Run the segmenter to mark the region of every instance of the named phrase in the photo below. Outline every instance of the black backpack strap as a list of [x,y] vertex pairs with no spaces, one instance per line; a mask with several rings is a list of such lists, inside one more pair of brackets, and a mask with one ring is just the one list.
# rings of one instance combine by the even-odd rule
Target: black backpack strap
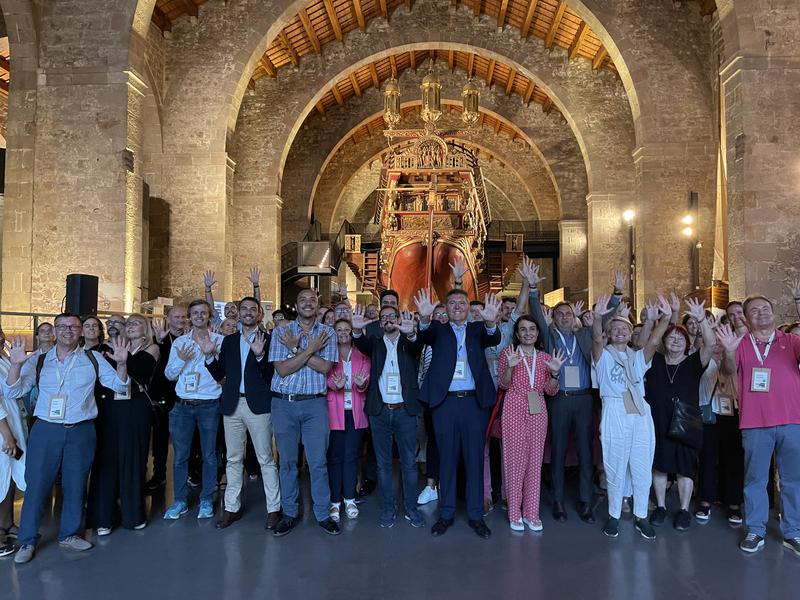
[[40,353],[37,359],[36,371],[35,372],[36,376],[35,381],[38,388],[40,377],[40,375],[43,368],[45,357],[46,359],[46,353]]
[[99,381],[99,366],[96,358],[94,355],[94,351],[90,350],[84,352],[92,364],[94,368],[96,377]]

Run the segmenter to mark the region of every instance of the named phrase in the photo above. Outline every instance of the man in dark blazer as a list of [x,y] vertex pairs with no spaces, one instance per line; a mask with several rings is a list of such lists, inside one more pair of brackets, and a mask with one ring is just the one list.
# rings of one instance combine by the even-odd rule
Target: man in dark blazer
[[496,401],[496,391],[485,356],[485,348],[497,345],[502,338],[497,323],[501,300],[493,295],[487,296],[481,314],[482,322],[467,323],[469,298],[465,291],[454,289],[447,294],[445,305],[449,319],[446,325],[431,319],[436,303],[432,302],[429,290],[420,290],[415,299],[420,319],[418,341],[432,348],[431,363],[420,391],[420,400],[431,407],[435,434],[440,456],[440,473],[439,518],[430,531],[433,536],[442,536],[453,523],[456,500],[456,474],[459,458],[463,456],[466,475],[466,494],[469,525],[481,538],[487,538],[492,534],[483,520],[483,471],[485,436],[489,409]]
[[413,527],[423,527],[425,522],[416,505],[418,476],[416,463],[417,427],[417,417],[422,411],[418,398],[417,368],[421,345],[416,339],[414,319],[410,313],[405,312],[401,315],[395,307],[385,306],[380,310],[379,321],[384,335],[377,337],[363,332],[369,323],[364,317],[364,307],[358,306],[353,316],[354,342],[357,349],[371,359],[371,371],[365,411],[369,417],[371,433],[377,461],[379,485],[382,493],[383,504],[379,525],[385,528],[391,528],[396,520],[395,501],[393,490],[393,441],[397,443],[400,459],[404,501],[405,518]]
[[262,316],[261,306],[254,297],[244,297],[239,304],[239,318],[242,330],[224,338],[219,355],[205,362],[207,369],[217,381],[224,381],[220,406],[222,412],[227,456],[226,474],[227,486],[225,491],[223,516],[216,525],[217,529],[224,529],[242,517],[240,500],[243,476],[243,461],[248,431],[251,437],[261,471],[268,513],[266,527],[272,530],[280,519],[280,496],[278,470],[272,454],[271,394],[270,386],[274,370],[265,355],[265,348],[269,347],[270,335],[257,329]]

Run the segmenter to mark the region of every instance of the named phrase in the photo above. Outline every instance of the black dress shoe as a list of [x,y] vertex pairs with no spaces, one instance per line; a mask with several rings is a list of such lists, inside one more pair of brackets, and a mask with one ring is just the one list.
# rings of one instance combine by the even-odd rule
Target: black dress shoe
[[477,535],[483,539],[488,539],[491,535],[491,531],[485,523],[483,519],[475,521],[469,521],[469,526],[474,530]]
[[365,496],[369,495],[375,490],[377,486],[377,482],[369,479],[364,479],[360,487],[360,495]]
[[453,519],[447,519],[439,518],[436,522],[431,529],[431,536],[438,537],[444,535],[448,529],[454,523]]
[[595,519],[591,504],[587,503],[579,502],[578,504],[579,516],[582,521],[589,524],[595,524]]
[[567,514],[565,510],[563,505],[559,502],[554,502],[552,512],[553,518],[558,522],[565,522],[567,519]]
[[275,511],[273,512],[269,512],[267,518],[265,528],[269,530],[274,530],[280,521],[281,513],[280,511]]
[[166,478],[153,476],[151,479],[146,482],[145,487],[145,492],[148,494],[152,494],[156,492],[160,489],[165,487],[166,483]]
[[273,530],[273,535],[276,537],[281,537],[286,535],[298,524],[298,519],[291,517],[286,517],[284,516],[278,523]]
[[224,510],[222,518],[215,524],[216,529],[224,529],[228,527],[240,519],[242,515],[241,510],[236,512],[232,512]]
[[341,531],[338,524],[330,518],[328,518],[323,521],[320,521],[319,524],[325,532],[331,535],[340,535]]

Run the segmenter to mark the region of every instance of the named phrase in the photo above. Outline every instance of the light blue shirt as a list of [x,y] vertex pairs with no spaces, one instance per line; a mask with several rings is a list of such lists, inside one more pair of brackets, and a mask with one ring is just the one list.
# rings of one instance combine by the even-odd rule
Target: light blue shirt
[[[95,383],[98,378],[95,374],[95,369],[83,348],[77,347],[66,356],[63,362],[58,361],[55,346],[46,354],[40,375],[38,388],[39,394],[34,413],[36,417],[49,422],[72,424],[97,418],[97,407],[94,394]],[[8,385],[6,377],[0,380],[4,394],[8,399],[15,400],[24,396],[36,385],[36,370],[39,354],[34,352],[23,365],[18,379],[13,385]],[[115,370],[99,352],[92,351],[97,362],[99,379],[102,385],[122,394],[127,392],[130,379],[123,381],[118,378]],[[64,415],[64,419],[54,420],[49,417],[50,403],[51,398],[57,395],[66,397]]]
[[[451,378],[451,382],[448,391],[452,392],[461,391],[467,391],[476,389],[475,381],[470,368],[467,354],[466,343],[466,331],[468,323],[464,322],[461,326],[450,320],[449,324],[455,334],[456,340],[456,361],[463,359],[465,363],[465,377],[462,379]],[[420,322],[419,329],[423,331],[430,327],[430,322],[426,323]],[[495,334],[496,326],[485,329],[489,335]]]

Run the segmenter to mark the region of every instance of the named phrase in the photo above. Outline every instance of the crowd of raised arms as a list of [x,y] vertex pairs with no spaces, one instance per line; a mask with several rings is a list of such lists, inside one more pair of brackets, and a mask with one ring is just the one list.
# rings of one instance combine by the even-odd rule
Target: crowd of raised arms
[[[304,459],[308,469],[313,516],[325,534],[338,535],[340,519],[358,519],[360,501],[379,489],[379,527],[427,526],[419,505],[439,502],[430,535],[440,537],[455,523],[457,478],[463,476],[468,524],[481,539],[492,535],[483,518],[495,505],[506,510],[510,530],[541,532],[540,491],[544,463],[554,523],[567,521],[571,511],[585,523],[594,525],[601,495],[606,494],[608,511],[596,527],[612,539],[622,533],[621,514],[630,512],[636,532],[649,541],[668,520],[679,532],[709,520],[713,509],[724,511],[731,526],[743,525],[739,549],[750,554],[764,547],[771,504],[778,508],[783,545],[800,558],[800,322],[777,327],[771,299],[759,295],[731,302],[718,318],[698,300],[658,293],[634,316],[624,298],[625,277],[614,273],[612,294],[601,295],[590,309],[581,302],[543,305],[538,266],[525,257],[518,270],[523,285],[516,299],[491,295],[472,303],[461,285],[467,266],[460,260],[451,265],[456,286],[438,301],[424,288],[413,299],[414,312],[399,309],[397,293],[383,290],[379,305],[352,306],[342,285],[338,303],[323,307],[315,290],[303,289],[296,295],[295,318],[279,310],[265,320],[259,296],[259,269],[250,270],[254,294],[225,305],[222,316],[213,309],[214,273],[204,273],[205,298],[170,308],[162,321],[136,314],[106,318],[63,314],[36,329],[37,350],[29,354],[24,337],[0,338],[0,437],[0,555],[14,555],[17,563],[31,562],[39,543],[41,519],[56,484],[64,495],[57,536],[59,546],[82,552],[93,547],[86,537],[110,535],[115,528],[142,529],[148,524],[145,496],[165,492],[169,443],[171,438],[173,498],[162,518],[181,519],[197,495],[196,518],[217,518],[216,529],[232,527],[242,516],[241,492],[245,481],[262,481],[265,497],[265,526],[276,538],[289,534],[302,520],[298,471]],[[402,502],[395,501],[392,479],[395,444],[399,458]],[[576,462],[579,483],[574,493],[565,489],[565,468]],[[15,491],[24,491],[19,528],[13,523]],[[675,485],[678,509],[668,513],[666,494]],[[788,286],[800,311],[800,281]]]

